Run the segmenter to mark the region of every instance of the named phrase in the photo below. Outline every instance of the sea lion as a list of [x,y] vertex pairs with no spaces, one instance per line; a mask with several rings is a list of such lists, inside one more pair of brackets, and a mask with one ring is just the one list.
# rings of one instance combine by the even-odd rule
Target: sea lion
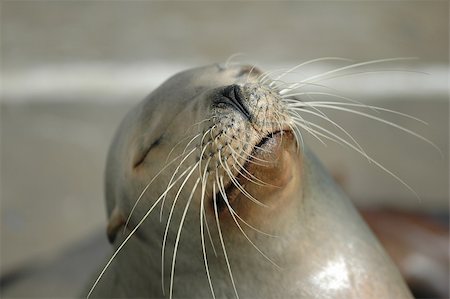
[[273,78],[251,66],[242,65],[226,66],[217,64],[184,71],[170,78],[127,114],[120,126],[110,148],[106,170],[106,201],[109,218],[108,235],[115,248],[114,254],[100,273],[87,297],[211,298],[411,298],[411,294],[392,262],[346,196],[330,177],[303,141],[301,129],[322,138],[338,138],[333,132],[322,130],[302,118],[302,111],[322,115],[297,98],[293,91],[301,87],[303,83],[286,84],[280,80],[284,73]]

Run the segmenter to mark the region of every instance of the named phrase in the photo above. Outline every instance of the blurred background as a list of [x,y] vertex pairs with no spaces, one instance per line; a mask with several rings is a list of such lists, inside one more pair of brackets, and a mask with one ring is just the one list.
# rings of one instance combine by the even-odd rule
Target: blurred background
[[[386,113],[376,114],[427,137],[441,149],[442,155],[425,142],[403,132],[368,119],[346,113],[329,113],[330,117],[350,131],[371,156],[397,175],[416,191],[420,199],[395,179],[350,149],[330,143],[325,146],[309,137],[307,141],[368,220],[388,248],[394,248],[402,270],[422,286],[428,276],[433,282],[415,292],[419,298],[448,297],[449,103],[448,93],[449,25],[449,1],[244,2],[0,1],[1,101],[0,105],[1,159],[1,250],[0,297],[5,298],[75,298],[92,278],[92,274],[110,252],[105,234],[106,220],[103,195],[103,172],[108,147],[114,132],[125,113],[168,77],[186,68],[225,61],[234,53],[246,53],[234,58],[235,62],[254,63],[264,70],[288,67],[316,58],[335,56],[349,58],[357,62],[396,57],[415,57],[419,59],[385,62],[349,71],[321,83],[361,102],[407,113],[426,121],[428,125]],[[296,74],[300,79],[342,66],[342,63],[321,62],[309,65]],[[418,248],[411,254],[396,250],[400,246]],[[401,242],[401,238],[415,233],[419,236]]]

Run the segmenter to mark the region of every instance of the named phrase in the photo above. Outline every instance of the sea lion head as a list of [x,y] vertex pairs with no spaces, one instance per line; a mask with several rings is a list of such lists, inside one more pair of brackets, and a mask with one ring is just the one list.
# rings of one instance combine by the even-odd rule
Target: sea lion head
[[[214,217],[215,212],[226,222],[234,223],[232,218],[237,216],[258,226],[264,226],[267,217],[282,217],[277,206],[289,204],[290,197],[281,196],[290,188],[298,187],[301,158],[298,154],[299,148],[292,121],[284,103],[277,90],[264,81],[264,75],[256,68],[249,66],[224,67],[216,64],[179,73],[168,80],[152,93],[125,118],[119,130],[109,156],[106,174],[106,195],[109,212],[113,215],[109,228],[110,239],[113,239],[118,227],[124,224],[124,219],[133,211],[129,220],[129,225],[137,224],[145,213],[145,209],[132,207],[139,198],[139,205],[147,205],[159,199],[163,204],[161,215],[179,214],[182,208],[171,209],[174,199],[182,205],[191,197],[191,205],[205,210],[206,216]],[[146,229],[144,225],[139,229],[141,236]],[[273,218],[269,229],[274,231]]]

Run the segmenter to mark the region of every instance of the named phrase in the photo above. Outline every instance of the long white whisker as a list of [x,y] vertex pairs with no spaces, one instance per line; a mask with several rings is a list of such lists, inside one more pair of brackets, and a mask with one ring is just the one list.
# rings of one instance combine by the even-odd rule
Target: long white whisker
[[123,232],[125,232],[130,220],[133,213],[138,204],[143,196],[146,192],[149,187],[158,176],[170,165],[181,157],[181,155],[180,155],[175,158],[169,163],[164,166],[152,179],[145,187],[141,193],[133,206],[125,223]]
[[341,126],[332,120],[327,116],[326,115],[324,116],[321,114],[305,109],[298,110],[305,113],[308,113],[316,116],[327,121],[335,126],[339,129],[346,135],[350,138],[353,143],[358,147],[365,157],[366,156],[367,156],[366,152],[364,150],[361,146],[351,134]]
[[204,153],[209,145],[212,144],[212,141],[207,142],[203,147],[201,144],[201,152],[199,156],[199,165],[198,170],[199,168],[199,173],[200,177],[202,177],[201,173],[202,167],[201,163],[203,158]]
[[[258,185],[263,186],[269,186],[277,188],[281,188],[278,186],[276,186],[263,181],[252,174],[247,170],[245,169],[244,165],[240,164],[237,159],[234,155],[234,150],[229,144],[230,150],[234,163],[232,164],[238,173],[248,180]],[[251,177],[249,177],[241,172],[241,170],[243,171],[250,176]],[[238,166],[234,165],[237,164]]]
[[243,223],[248,227],[253,230],[257,232],[266,236],[274,238],[278,238],[279,236],[271,234],[270,234],[259,229],[250,224],[246,221],[230,206],[229,208],[232,213]]
[[297,146],[297,152],[300,152],[300,148],[304,148],[304,142],[303,137],[298,127],[297,126],[287,122],[285,122],[289,127],[294,134],[296,140]]
[[245,84],[243,85],[247,84],[250,77],[253,71],[256,67],[256,65],[253,65],[249,72],[245,81]]
[[[310,102],[308,103],[312,106],[323,104],[327,105],[346,106],[365,108],[391,113],[397,115],[414,120],[421,123],[425,125],[429,124],[425,121],[421,119],[408,114],[393,110],[376,106],[368,105],[364,104],[342,103],[343,102],[322,101],[313,101],[315,102]],[[336,96],[338,95],[333,95]]]
[[[244,160],[246,162],[261,166],[267,166],[267,164],[263,164],[255,161],[260,161],[266,163],[270,163],[270,161],[267,161],[259,158],[243,150],[241,150],[242,152],[243,153],[247,155],[247,157],[240,154],[233,149],[234,153],[240,158]],[[253,159],[250,159],[251,158]]]
[[206,226],[208,236],[215,256],[217,257],[217,251],[214,244],[211,233],[209,228],[208,221],[207,217],[206,216],[205,210],[203,210],[203,218],[205,219],[204,224],[205,222],[205,228]]
[[[309,122],[304,119],[295,109],[291,109],[289,112],[290,116],[295,122],[296,124],[305,130],[309,133],[325,146],[326,146],[326,143],[318,136],[315,133],[309,126]],[[302,140],[302,145],[304,145],[303,141],[303,137]]]
[[[339,90],[337,89],[323,84],[310,82],[303,82],[302,81],[301,86],[294,87],[290,87],[282,88],[281,87],[285,85],[291,85],[291,86],[295,83],[290,82],[286,82],[283,84],[284,83],[280,83],[277,87],[278,90],[279,88],[278,94],[281,96],[286,96],[286,93],[292,91],[299,90],[306,86],[309,87],[316,87],[325,89],[330,90],[335,92],[339,92]],[[282,91],[283,89],[283,93],[279,93]]]
[[90,290],[87,296],[87,299],[89,299],[90,296],[100,280],[103,276],[105,272],[108,268],[114,259],[128,241],[134,234],[137,230],[143,223],[148,217],[159,202],[160,202],[164,195],[166,195],[172,188],[176,183],[182,176],[181,174],[180,178],[179,176],[176,181],[166,188],[165,192],[160,195],[159,197],[146,213],[133,229],[131,231],[129,234],[119,246],[108,261],[107,263],[97,278]]
[[343,111],[360,115],[377,121],[389,125],[407,133],[415,137],[424,141],[429,144],[437,150],[441,155],[442,157],[442,153],[438,146],[426,138],[416,133],[397,124],[383,119],[372,115],[370,114],[355,110],[341,107],[338,107],[331,105],[318,104],[314,107],[319,107]]
[[[316,138],[321,138],[318,136],[323,136],[323,134],[318,134],[321,133],[316,130],[309,127],[306,127],[306,125],[304,125],[298,120],[294,118],[294,122],[295,121],[297,126],[299,126],[303,129],[304,129],[310,134]],[[333,138],[328,136],[326,139],[336,141],[334,142],[339,143],[339,141],[334,139]],[[327,146],[327,144],[320,139],[319,141],[323,142],[324,146]],[[306,121],[307,124],[311,124],[311,122]]]
[[[339,57],[321,57],[323,58],[319,58],[307,61],[297,65],[288,70],[274,79],[274,81],[277,81],[284,77],[286,75],[293,72],[301,67],[315,62],[331,60],[345,61],[352,62],[353,60],[345,58]],[[272,86],[270,83],[269,86]]]
[[193,124],[191,127],[191,128],[196,125],[198,125],[198,128],[197,128],[199,131],[199,125],[205,122],[212,120],[214,117],[210,116],[212,117],[207,118],[203,120]]
[[[186,161],[189,156],[197,150],[197,148],[194,148],[187,154],[186,155],[182,160],[175,170],[170,180],[169,181],[168,185],[170,185],[176,175],[184,162]],[[165,200],[166,196],[164,196],[162,200],[161,208],[160,213],[160,221],[162,221],[163,211]]]
[[284,135],[283,131],[283,127],[281,121],[282,123],[282,118],[285,118],[286,116],[286,114],[284,113],[282,114],[275,110],[274,109],[275,119],[277,124],[279,128],[279,131],[281,135],[281,141],[278,146],[279,148],[283,143],[283,135]]
[[189,171],[188,175],[186,177],[180,186],[174,198],[169,214],[164,233],[161,252],[161,279],[163,294],[165,290],[164,287],[164,270],[165,254],[165,250],[167,239],[169,227],[177,201],[182,190],[189,179],[192,175],[198,165],[198,161],[196,164],[192,166],[185,170],[185,172]]
[[267,184],[261,183],[253,179],[242,173],[241,169],[245,169],[246,168],[241,168],[237,166],[236,165],[236,164],[240,165],[235,159],[234,157],[232,158],[234,163],[232,165],[233,169],[241,176],[250,182],[254,183],[255,184],[263,187],[267,186]]
[[271,75],[278,72],[283,72],[287,70],[287,68],[280,68],[278,69],[277,69],[270,71],[263,72],[262,75],[261,73],[257,79],[257,80],[260,84],[264,84],[268,81],[266,80],[272,80],[270,79],[270,75]]
[[[197,125],[198,127],[201,123],[209,121],[214,118],[212,117],[211,117],[195,123],[189,127],[186,131],[184,135],[186,135],[188,136],[183,137],[171,150],[170,149],[168,156],[167,154],[166,163],[172,153],[178,145],[179,145],[183,142],[188,138],[194,136],[193,139],[192,138],[191,143],[197,136],[198,138],[198,134],[196,135],[187,135],[189,132],[193,127]],[[190,141],[188,144],[189,145]]]
[[225,192],[224,187],[223,181],[223,177],[220,177],[219,191],[221,192],[223,199],[225,202],[227,206],[234,221],[238,228],[251,245],[266,259],[272,264],[279,270],[281,270],[281,267],[279,266],[264,253],[259,248],[248,236],[242,228],[240,224],[238,222],[235,216],[235,212],[231,212],[234,209],[232,209]]
[[[409,190],[420,200],[420,197],[415,190],[411,187],[398,176],[379,163],[375,160],[369,156],[367,154],[366,158],[370,159],[370,161],[380,168],[393,177],[403,185]],[[357,152],[363,155],[359,149],[352,144],[341,138],[335,134],[330,131],[323,128],[313,123],[311,123],[311,125],[317,128],[338,139],[343,143]],[[334,140],[328,136],[319,132],[315,132],[319,134],[320,134],[324,137],[333,141],[336,141]]]
[[230,205],[229,208],[229,209],[231,213],[232,213],[247,226],[252,229],[264,235],[271,237],[278,237],[278,236],[267,233],[258,229],[247,222],[241,217],[238,214]]
[[247,56],[247,54],[240,52],[236,53],[235,53],[229,56],[224,64],[224,68],[228,68],[234,58],[241,56]]
[[222,162],[221,154],[219,150],[219,161],[223,169],[225,170],[229,177],[232,183],[248,198],[255,203],[261,206],[266,207],[270,207],[265,204],[259,201],[255,198],[243,188],[235,178],[228,166]]
[[[264,152],[269,153],[271,152],[268,150],[263,149],[243,140],[240,140],[240,143],[249,145],[251,147],[255,147],[259,149]],[[223,132],[223,135],[227,137],[229,140],[233,139],[233,136],[231,136],[225,132]],[[266,137],[256,132],[254,133],[259,135],[257,136],[260,138]],[[262,160],[260,161],[267,162],[269,161]]]
[[408,60],[417,59],[413,57],[401,57],[399,58],[395,58],[381,59],[369,61],[353,64],[347,66],[334,69],[317,75],[311,76],[305,79],[304,79],[297,83],[292,84],[291,86],[286,89],[279,92],[281,94],[283,94],[290,90],[299,86],[303,83],[308,82],[308,83],[316,79],[323,78],[324,76],[345,70],[363,66],[379,63],[394,61]]
[[178,231],[177,232],[176,239],[174,247],[174,251],[172,261],[171,275],[170,282],[170,289],[169,298],[171,299],[173,296],[173,286],[175,267],[177,252],[180,239],[181,233],[186,216],[189,207],[194,194],[197,187],[200,181],[200,178],[198,178],[195,183],[193,188],[183,212]]
[[[316,95],[321,95],[326,96],[333,97],[346,100],[350,102],[358,104],[363,106],[364,104],[366,108],[370,108],[370,106],[366,105],[361,102],[352,98],[330,93],[324,92],[315,92],[309,91],[311,92],[303,92],[291,94],[287,94],[283,96],[282,97],[282,98],[291,103],[299,103],[297,104],[303,103],[300,101],[295,99],[289,100],[291,99],[287,99],[287,97],[294,96],[309,95],[307,96]],[[311,102],[315,103],[319,101],[314,100]],[[375,111],[377,110],[372,109]]]
[[187,139],[194,136],[195,135],[190,135],[186,136],[179,141],[179,142],[175,144],[169,152],[166,158],[165,164],[166,162],[167,164],[167,162],[170,158],[170,157],[177,147],[183,142]]
[[215,188],[216,184],[219,184],[218,173],[216,170],[216,181],[217,182],[213,184],[213,197],[214,211],[216,220],[216,224],[218,229],[219,235],[219,237],[224,255],[227,266],[227,267],[232,284],[235,295],[237,299],[239,299],[239,296],[236,287],[230,264],[229,261],[228,256],[223,238],[218,213],[217,203],[216,192]]
[[[200,231],[202,248],[204,263],[208,281],[211,291],[213,298],[215,298],[215,295],[213,286],[210,274],[209,269],[205,244],[204,231],[204,217],[206,217],[204,207],[204,203],[206,190],[207,172],[207,168],[210,162],[211,158],[209,158],[206,164],[203,175],[202,180],[202,192],[200,204]],[[209,229],[207,229],[210,237],[211,243],[213,247],[214,248],[214,245],[210,234],[209,233]],[[214,251],[217,257],[217,254],[214,249]]]
[[198,133],[197,135],[187,135],[188,134],[191,129],[195,126],[197,125],[198,127],[201,123],[209,121],[214,118],[212,117],[211,117],[195,123],[188,128],[185,133],[186,136],[181,139],[178,143],[176,143],[174,147],[170,150],[168,156],[167,154],[166,162],[168,161],[172,153],[175,149],[177,147],[188,138],[194,136],[191,142],[189,142],[187,146],[196,138],[198,137]]
[[333,76],[331,76],[317,80],[314,80],[314,82],[321,82],[338,78],[364,74],[379,73],[396,72],[407,73],[411,73],[425,75],[430,75],[429,73],[425,72],[412,70],[404,69],[376,69],[378,70],[373,70],[354,72],[346,73],[342,74],[338,74]]

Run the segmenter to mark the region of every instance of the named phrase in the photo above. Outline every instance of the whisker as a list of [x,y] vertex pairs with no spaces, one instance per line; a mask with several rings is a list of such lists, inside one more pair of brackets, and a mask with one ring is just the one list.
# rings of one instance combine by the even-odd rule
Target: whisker
[[234,58],[241,56],[247,56],[247,54],[240,52],[236,53],[235,53],[229,56],[224,64],[224,68],[228,68]]
[[304,148],[304,142],[303,137],[299,129],[296,125],[294,125],[289,122],[285,122],[294,134],[297,146],[297,153],[301,152],[300,151],[300,148]]
[[[290,92],[292,91],[299,90],[306,86],[309,87],[316,87],[334,91],[337,92],[339,92],[339,90],[335,88],[323,84],[312,82],[302,82],[301,86],[299,86],[291,88],[288,87],[281,89],[282,86],[287,85],[292,85],[295,83],[289,82],[284,82],[286,83],[281,83],[277,86],[278,92],[279,95],[281,96],[285,96],[286,94],[286,92]],[[279,92],[283,91],[283,93],[281,93]]]
[[[339,57],[323,57],[321,58],[313,59],[302,63],[295,66],[288,70],[284,73],[275,78],[274,81],[277,81],[284,77],[286,75],[293,72],[301,67],[315,62],[331,60],[345,61],[352,62],[353,60],[345,58]],[[272,86],[270,83],[269,86]]]
[[198,126],[203,123],[211,120],[215,117],[212,116],[203,120],[193,124],[191,127],[196,126],[194,125],[198,125]]
[[239,215],[232,207],[231,204],[228,208],[231,213],[232,213],[241,221],[247,226],[252,229],[259,233],[260,233],[267,236],[277,238],[278,236],[271,234],[268,233],[258,229],[247,222],[241,217]]
[[275,73],[280,72],[287,70],[287,68],[278,68],[280,69],[271,70],[273,71],[268,71],[261,73],[257,79],[257,81],[261,84],[265,84],[267,80],[270,80],[270,75]]
[[167,187],[165,191],[159,197],[149,209],[146,213],[133,229],[131,231],[121,244],[119,246],[108,261],[107,263],[98,276],[96,280],[90,290],[87,296],[87,299],[89,299],[90,295],[91,295],[98,283],[103,276],[106,271],[109,267],[112,262],[118,254],[128,241],[134,234],[137,230],[149,216],[159,202],[160,202],[164,195],[166,195],[172,188],[181,177],[182,176],[181,174],[174,183]]
[[437,150],[441,155],[442,156],[443,155],[441,151],[437,145],[436,145],[431,141],[424,137],[419,134],[416,133],[397,124],[383,119],[372,115],[370,114],[355,110],[341,107],[338,107],[331,105],[318,104],[313,106],[318,107],[319,107],[337,110],[348,112],[363,116],[394,127],[424,141],[429,144]]
[[[169,181],[168,185],[170,185],[176,175],[183,164],[187,159],[193,153],[198,149],[194,148],[182,159],[180,163],[175,170]],[[163,211],[165,200],[166,196],[164,196],[162,200],[161,208],[160,213],[160,221],[162,221]]]
[[199,165],[198,170],[199,168],[199,173],[200,177],[202,176],[201,172],[202,168],[201,162],[202,163],[203,156],[207,148],[211,143],[212,145],[212,141],[210,141],[206,143],[203,147],[203,149],[201,145],[201,151],[199,157]]
[[204,222],[206,227],[208,236],[215,256],[217,257],[217,253],[212,237],[209,227],[208,222],[208,220],[206,216],[205,210],[203,210],[203,217],[205,220]]
[[[378,162],[369,156],[367,154],[366,158],[370,159],[370,161],[381,169],[383,170],[394,178],[409,190],[421,201],[420,197],[415,190],[411,187],[398,176]],[[323,128],[313,123],[311,123],[311,125],[317,128],[338,139],[343,143],[352,149],[359,153],[363,155],[357,147],[343,139],[338,136],[330,131]],[[328,136],[319,132],[315,132],[321,135],[325,138],[329,139],[336,142],[336,141],[331,138]]]
[[[279,188],[281,187],[277,186],[276,186],[263,181],[252,174],[247,170],[245,169],[244,165],[240,164],[237,159],[234,155],[234,150],[229,144],[228,146],[230,147],[231,153],[233,160],[234,161],[233,166],[239,173],[241,175],[250,181],[261,186],[269,186]],[[248,178],[248,177],[241,172],[239,171],[242,170],[248,174],[249,176],[253,178],[253,179]],[[237,166],[234,164],[236,164],[240,167],[235,167]],[[258,183],[259,181],[259,185]]]
[[189,207],[195,191],[200,181],[200,178],[198,178],[195,183],[183,212],[178,231],[177,232],[176,239],[174,247],[174,251],[172,261],[171,275],[170,282],[170,289],[169,298],[171,299],[173,296],[173,285],[175,269],[176,257],[179,243],[180,239],[181,233],[186,216]]
[[165,164],[168,161],[171,155],[178,146],[183,142],[190,137],[192,137],[191,142],[188,142],[187,146],[190,146],[188,145],[200,135],[198,134],[194,135],[191,135],[187,136],[182,139],[173,147],[172,148],[169,152],[166,158]]
[[245,196],[255,203],[266,208],[270,206],[268,206],[259,201],[246,191],[239,183],[234,177],[234,176],[228,166],[222,162],[220,150],[219,152],[219,161],[223,169],[225,170],[234,186],[240,190]]
[[429,124],[425,121],[421,119],[408,114],[393,110],[376,106],[369,105],[363,104],[343,103],[343,102],[321,101],[315,101],[313,102],[309,102],[310,106],[314,106],[318,104],[332,105],[341,106],[347,106],[371,109],[377,111],[381,111],[391,113],[397,115],[414,120],[421,123],[425,125]]
[[199,125],[204,122],[210,121],[210,120],[214,118],[212,117],[205,119],[196,123],[195,123],[189,127],[186,131],[184,135],[186,135],[188,136],[183,137],[171,150],[170,149],[168,156],[167,154],[166,162],[168,161],[170,156],[175,149],[177,147],[188,138],[193,136],[193,138],[187,144],[185,148],[186,149],[200,134],[201,133],[197,133],[196,135],[187,135],[188,133],[195,125]]
[[[400,58],[395,58],[381,59],[368,61],[352,64],[347,66],[334,69],[317,75],[314,75],[300,81],[300,82],[292,84],[293,85],[287,88],[290,90],[298,86],[302,84],[302,83],[309,82],[316,79],[322,78],[325,76],[345,70],[359,67],[374,64],[394,61],[411,60],[416,59],[418,58],[410,57],[398,57]],[[287,92],[287,89],[286,91],[282,90],[279,94],[283,94]]]
[[298,110],[305,113],[308,113],[316,116],[327,121],[338,128],[340,130],[351,139],[352,142],[360,149],[364,156],[368,156],[367,155],[364,150],[361,146],[351,134],[341,126],[329,118],[328,116],[324,115],[305,109]]
[[[294,96],[307,95],[312,99],[311,95],[320,95],[338,98],[346,100],[352,103],[355,103],[364,106],[365,104],[359,101],[352,98],[330,93],[324,92],[315,92],[309,91],[311,92],[303,92],[291,94],[288,94],[281,97],[291,103],[302,103],[302,102],[296,99],[289,100],[287,97]],[[315,103],[320,101],[313,100],[311,102]],[[368,109],[370,107],[366,105]],[[331,102],[334,103],[336,102]]]
[[274,110],[275,118],[277,124],[279,129],[279,131],[281,135],[281,142],[279,144],[280,147],[283,142],[283,127],[281,121],[282,123],[282,117],[285,118],[286,116],[285,114],[281,115],[278,111]]
[[224,255],[227,266],[227,267],[232,284],[235,295],[237,299],[239,299],[239,296],[236,287],[230,264],[229,261],[228,256],[224,242],[220,224],[218,213],[217,203],[216,192],[216,188],[215,190],[216,183],[219,184],[218,173],[216,170],[216,181],[213,185],[213,197],[214,211],[216,220],[216,224],[218,229],[219,235],[219,237]]
[[163,294],[165,290],[164,287],[164,270],[165,254],[165,250],[167,239],[169,227],[177,201],[182,190],[189,179],[192,175],[198,165],[198,161],[195,165],[189,167],[189,168],[184,172],[189,171],[189,173],[184,180],[180,186],[173,201],[169,214],[164,233],[161,252],[161,279],[163,292]]
[[[269,163],[272,161],[268,161],[260,158],[253,155],[252,152],[247,152],[242,149],[241,148],[241,152],[245,154],[247,156],[243,156],[233,149],[234,153],[241,158],[247,162],[262,166],[266,166],[266,164],[256,163],[258,162],[252,161],[255,160],[265,163]],[[244,144],[250,145],[250,147],[257,149],[263,152],[270,153],[270,151],[269,151],[251,143],[250,143],[243,141],[239,141],[242,142]],[[252,160],[250,158],[254,159]]]
[[251,182],[258,185],[263,187],[267,186],[267,185],[254,180],[253,179],[248,177],[240,171],[245,168],[240,168],[235,165],[235,164],[239,164],[235,159],[233,156],[233,162],[232,166],[236,171],[236,172],[250,182]]
[[235,215],[234,214],[236,213],[231,212],[232,209],[229,202],[225,192],[223,181],[223,177],[220,177],[219,191],[222,195],[223,199],[230,210],[230,213],[232,217],[238,228],[244,236],[255,249],[266,259],[279,270],[281,270],[281,267],[279,266],[264,253],[259,248],[248,236],[242,228],[241,226],[236,219]]
[[[300,115],[295,109],[291,109],[291,111],[289,111],[290,116],[295,122],[297,126],[299,126],[305,130],[309,133],[325,146],[326,146],[326,144],[321,138],[317,136],[314,132],[308,125],[310,122],[307,121],[302,117]],[[302,144],[304,147],[304,142],[302,137]],[[300,135],[301,137],[301,132]]]
[[[210,274],[209,269],[205,244],[204,231],[204,217],[206,218],[204,207],[205,193],[206,192],[207,168],[210,162],[211,158],[209,158],[205,167],[205,169],[202,178],[202,191],[200,205],[200,230],[202,249],[205,268],[206,274],[213,298],[215,298],[215,295],[213,286]],[[211,243],[212,244],[215,255],[217,256],[212,239],[212,238],[209,232],[209,228],[208,228],[207,228]],[[207,224],[205,225],[208,227]]]
[[253,65],[248,74],[244,84],[247,84],[250,77],[253,71],[256,67],[256,65]]
[[191,142],[195,142],[193,141],[202,134],[199,133],[197,134],[188,142],[183,151],[182,154],[184,154],[189,146],[193,143]]
[[134,211],[141,199],[149,187],[153,182],[165,169],[182,156],[183,155],[180,155],[175,158],[169,163],[164,166],[151,180],[145,187],[134,204],[125,223],[123,232],[125,232],[127,227],[128,227],[129,222]]
[[[217,253],[212,238],[209,227],[207,219],[205,213],[204,209],[203,212],[206,221],[205,222],[209,239],[211,243],[214,254],[217,256]],[[211,156],[208,160],[204,170],[207,171],[209,166],[210,160],[211,162]],[[205,185],[206,185],[206,177],[204,183],[202,180],[202,186]],[[207,145],[211,143],[212,142],[208,142],[205,146],[206,149]],[[200,164],[199,165],[199,170],[201,170],[201,164]],[[201,152],[203,153],[199,156],[202,157],[204,152],[204,151]],[[202,163],[201,162],[201,158],[199,162],[200,163]],[[201,173],[200,174],[201,176]]]
[[[239,140],[239,142],[245,145],[245,144],[251,147],[254,147],[259,149],[264,152],[269,153],[271,152],[267,150],[257,146],[258,145],[253,145],[253,144],[244,140]],[[234,136],[231,136],[225,132],[223,132],[223,135],[227,137],[230,141],[231,140],[235,139]],[[266,137],[256,132],[254,133],[259,135],[257,136],[262,139],[262,138]],[[269,161],[261,160],[263,162],[267,162]]]
[[230,213],[231,212],[243,223],[248,227],[253,230],[257,232],[266,236],[274,238],[278,238],[279,236],[271,234],[270,234],[259,229],[255,227],[247,222],[240,216],[239,215],[234,209],[233,210],[230,204],[230,207],[227,208],[230,209]]
[[342,74],[339,74],[332,76],[313,81],[316,82],[322,82],[326,80],[330,80],[343,77],[347,77],[351,76],[364,74],[379,73],[397,72],[406,73],[411,73],[425,75],[429,75],[431,74],[426,72],[413,70],[403,69],[379,69],[375,70],[372,70],[355,72],[351,72]]
[[[253,161],[255,160],[259,161],[266,163],[270,163],[270,161],[264,160],[254,156],[254,155],[243,150],[241,150],[243,153],[247,155],[248,156],[244,156],[239,153],[236,151],[231,147],[231,151],[233,151],[236,156],[237,156],[245,161],[245,162],[250,163],[261,166],[267,166],[267,164],[264,164]],[[253,158],[251,159],[249,158]]]

